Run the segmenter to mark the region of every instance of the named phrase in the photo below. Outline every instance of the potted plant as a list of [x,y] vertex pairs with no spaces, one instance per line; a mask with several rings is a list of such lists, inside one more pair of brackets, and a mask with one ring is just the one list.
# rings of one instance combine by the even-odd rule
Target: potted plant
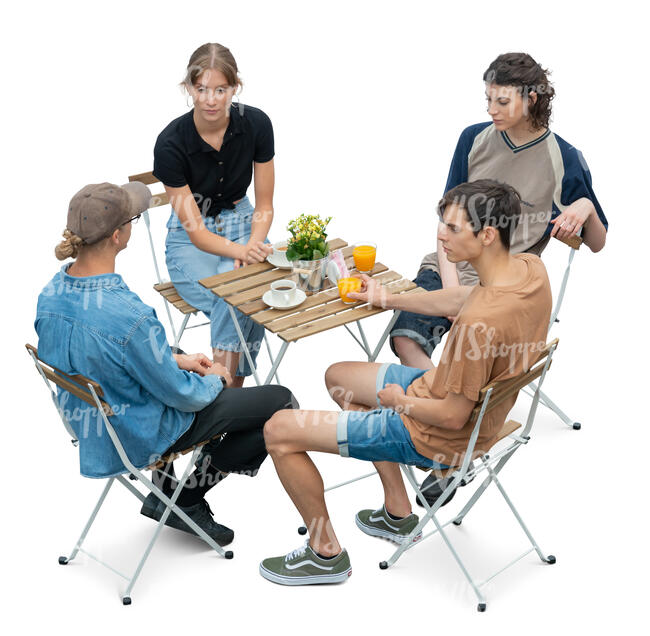
[[315,291],[321,289],[326,276],[327,265],[329,261],[329,247],[327,243],[327,234],[326,229],[332,217],[322,219],[319,215],[301,214],[298,218],[290,221],[287,228],[291,234],[287,244],[286,258],[292,262],[294,269],[298,274],[303,287],[311,291]]

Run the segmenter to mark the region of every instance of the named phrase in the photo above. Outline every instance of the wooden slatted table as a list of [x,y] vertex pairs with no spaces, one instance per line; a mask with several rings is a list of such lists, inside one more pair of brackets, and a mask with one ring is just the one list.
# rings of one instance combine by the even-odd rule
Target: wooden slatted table
[[[375,360],[400,312],[395,312],[375,349],[371,350],[360,322],[364,318],[382,313],[387,310],[359,301],[353,304],[345,304],[340,300],[338,290],[327,281],[320,292],[306,292],[307,298],[300,306],[285,310],[269,308],[262,300],[263,294],[268,291],[273,281],[283,279],[298,280],[292,270],[277,268],[267,262],[247,266],[200,280],[201,284],[226,301],[229,305],[230,312],[251,368],[256,369],[235,315],[235,308],[284,341],[276,358],[271,357],[272,367],[264,383],[268,384],[276,373],[289,345],[303,338],[343,325],[366,353],[370,362]],[[415,293],[424,291],[398,273],[377,262],[370,275],[384,285],[392,293]],[[347,265],[352,273],[354,266],[352,255],[353,248],[341,239],[329,240],[330,251],[341,249]],[[353,322],[357,323],[361,340],[350,330],[349,326]],[[260,384],[258,374],[254,371],[256,382]]]

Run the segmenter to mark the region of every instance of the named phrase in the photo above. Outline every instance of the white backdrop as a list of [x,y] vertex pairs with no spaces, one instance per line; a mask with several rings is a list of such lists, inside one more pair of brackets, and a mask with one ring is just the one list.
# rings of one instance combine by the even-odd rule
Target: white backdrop
[[[8,357],[2,369],[5,479],[3,597],[14,632],[62,625],[71,634],[160,629],[252,632],[263,628],[303,634],[365,628],[381,634],[391,628],[414,629],[429,617],[435,632],[475,627],[487,633],[540,633],[630,626],[642,609],[641,589],[648,563],[642,511],[647,500],[641,454],[648,441],[646,410],[642,410],[647,378],[646,293],[642,256],[646,243],[647,179],[640,163],[647,143],[647,34],[636,3],[499,3],[335,2],[321,3],[129,2],[105,3],[32,3],[12,10],[2,42],[3,190],[8,199],[3,230],[4,318]],[[265,582],[256,572],[259,560],[299,546],[297,517],[268,460],[256,480],[230,478],[208,496],[218,520],[236,529],[233,562],[219,559],[190,537],[165,529],[133,594],[133,606],[121,607],[122,581],[82,555],[64,570],[56,557],[71,550],[101,486],[79,477],[77,457],[22,346],[36,340],[32,325],[38,292],[59,266],[52,252],[64,227],[68,200],[86,182],[126,182],[127,175],[151,169],[153,144],[160,129],[188,108],[177,86],[191,51],[206,41],[222,42],[235,54],[245,85],[241,101],[263,108],[273,121],[276,141],[276,216],[270,238],[284,238],[287,221],[303,211],[332,215],[331,236],[377,240],[380,260],[402,273],[415,275],[421,256],[432,249],[435,233],[434,205],[441,193],[457,137],[466,125],[485,120],[482,72],[498,53],[523,49],[551,70],[557,93],[552,129],[583,151],[592,171],[595,190],[612,225],[606,247],[599,255],[580,250],[556,334],[562,339],[548,383],[549,394],[584,426],[576,433],[541,408],[532,443],[510,463],[503,479],[544,551],[557,555],[557,566],[543,567],[532,555],[487,586],[488,613],[476,614],[474,597],[441,542],[433,537],[384,573],[376,565],[391,554],[392,545],[361,535],[352,522],[358,508],[380,505],[379,483],[371,479],[330,495],[327,502],[340,538],[351,554],[354,576],[342,586],[288,589]],[[488,496],[452,535],[479,580],[526,546],[502,500]],[[321,377],[333,361],[361,358],[360,351],[342,329],[291,346],[280,375],[305,407],[332,408]],[[88,547],[129,572],[153,529],[133,497],[116,489],[88,538]],[[166,320],[162,303],[152,289],[153,271],[143,226],[135,226],[130,247],[118,259],[117,268],[129,285]],[[359,461],[317,456],[327,484],[366,469]],[[567,252],[556,244],[545,254],[555,290]],[[185,349],[208,352],[208,334],[204,327],[187,334]],[[167,210],[152,213],[161,254]],[[378,338],[387,317],[369,319],[370,334]],[[468,493],[463,490],[449,507],[456,509]],[[387,346],[379,359],[395,361]],[[514,415],[524,414],[523,400]]]

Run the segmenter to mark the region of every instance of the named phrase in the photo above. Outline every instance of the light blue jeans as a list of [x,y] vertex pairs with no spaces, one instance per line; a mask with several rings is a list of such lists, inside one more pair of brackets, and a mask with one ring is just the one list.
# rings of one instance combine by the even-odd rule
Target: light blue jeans
[[[226,302],[201,285],[197,280],[232,270],[234,266],[234,259],[201,251],[193,245],[187,233],[180,223],[174,211],[167,224],[168,230],[166,242],[166,262],[170,278],[179,294],[186,302],[204,313],[210,319],[211,346],[220,350],[237,352],[241,353],[237,375],[242,376],[252,375],[252,371],[243,350]],[[209,231],[239,244],[245,244],[250,239],[252,218],[254,211],[248,197],[243,197],[232,210],[223,209],[217,217],[204,217],[204,224]],[[235,310],[238,322],[248,346],[252,359],[256,360],[264,333],[264,328],[254,322],[239,311]]]

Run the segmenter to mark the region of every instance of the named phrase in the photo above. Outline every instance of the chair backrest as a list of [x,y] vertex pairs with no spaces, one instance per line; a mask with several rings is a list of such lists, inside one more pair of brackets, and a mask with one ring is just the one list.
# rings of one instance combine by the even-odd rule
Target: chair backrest
[[545,359],[549,356],[550,352],[556,348],[559,341],[557,338],[546,344],[535,363],[528,371],[524,372],[513,378],[501,381],[494,381],[488,384],[480,391],[479,400],[472,412],[470,422],[475,423],[480,413],[483,408],[483,404],[488,395],[490,396],[484,414],[488,413],[498,406],[504,401],[517,394],[523,387],[527,386],[541,376],[546,365]]
[[80,374],[70,375],[64,372],[50,364],[41,360],[38,356],[37,349],[30,344],[26,344],[25,347],[32,358],[36,366],[51,392],[55,395],[51,386],[49,385],[48,380],[96,408],[97,404],[89,388],[90,384],[98,397],[105,414],[108,416],[114,415],[111,408],[103,399],[104,393],[100,385],[96,382]]
[[[146,185],[151,185],[159,182],[159,180],[155,177],[151,171],[134,175],[130,175],[128,178],[129,182],[140,182]],[[170,202],[166,191],[161,193],[153,194],[150,204],[150,208],[164,206]]]

